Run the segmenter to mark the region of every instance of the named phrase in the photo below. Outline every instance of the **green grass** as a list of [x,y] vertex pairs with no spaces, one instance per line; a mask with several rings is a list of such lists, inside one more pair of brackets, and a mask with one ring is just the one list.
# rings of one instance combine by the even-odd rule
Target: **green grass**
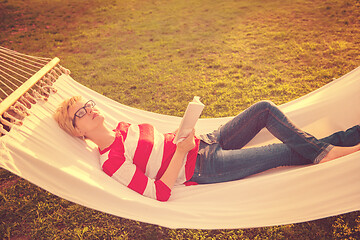
[[[190,0],[186,1],[168,0],[126,0],[91,0],[87,1],[75,0],[0,0],[0,45],[31,55],[60,58],[63,66],[70,69],[74,78],[81,83],[121,103],[150,111],[181,116],[188,101],[195,95],[200,96],[206,105],[203,117],[217,117],[234,115],[260,99],[269,99],[278,104],[287,102],[311,92],[360,65],[360,0],[354,0]],[[360,234],[360,214],[356,212],[306,223],[264,228],[227,230],[174,230],[120,218],[91,210],[59,198],[2,169],[0,173],[0,238],[12,239],[208,239],[357,239]]]

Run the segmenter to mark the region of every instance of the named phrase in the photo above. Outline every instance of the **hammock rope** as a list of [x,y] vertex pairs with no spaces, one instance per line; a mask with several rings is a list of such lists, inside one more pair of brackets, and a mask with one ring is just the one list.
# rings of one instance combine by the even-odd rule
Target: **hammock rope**
[[50,94],[57,92],[53,85],[62,74],[68,74],[71,72],[59,65],[59,59],[57,58],[52,59],[27,55],[0,46],[0,130],[1,136],[5,135],[15,125],[21,125],[24,118],[29,115],[28,109],[39,101],[47,101]]
[[29,60],[34,59],[34,62],[39,62],[46,63],[50,61],[51,59],[52,58],[40,57],[29,55],[24,54],[7,48],[0,46],[0,51],[1,51],[9,55],[17,57],[23,59]]

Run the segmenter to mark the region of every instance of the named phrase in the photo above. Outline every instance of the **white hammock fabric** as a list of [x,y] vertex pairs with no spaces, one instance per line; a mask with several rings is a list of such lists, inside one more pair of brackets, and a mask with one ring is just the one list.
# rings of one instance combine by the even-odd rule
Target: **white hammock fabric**
[[[55,84],[58,92],[50,96],[48,102],[35,104],[31,110],[32,114],[25,119],[23,126],[16,126],[6,135],[0,138],[1,156],[0,166],[24,178],[50,192],[63,198],[90,208],[122,217],[172,228],[215,229],[243,228],[268,226],[302,222],[336,215],[353,211],[360,210],[360,151],[337,160],[323,164],[276,169],[241,180],[217,184],[190,186],[179,186],[174,189],[169,202],[160,202],[142,196],[125,187],[106,175],[99,167],[97,150],[94,145],[83,142],[68,135],[60,129],[52,118],[52,114],[59,103],[65,99],[74,95],[81,95],[88,99],[93,99],[106,117],[108,125],[114,128],[119,121],[134,123],[150,123],[163,132],[174,131],[179,125],[181,118],[153,113],[124,106],[93,91],[78,83],[68,76],[62,75]],[[305,96],[280,106],[298,126],[320,138],[339,130],[344,130],[358,123],[360,119],[360,67],[348,74]],[[215,118],[213,119],[200,119],[196,128],[197,134],[209,132],[226,122],[230,118]],[[267,144],[276,141],[268,132],[262,131],[248,146]]]

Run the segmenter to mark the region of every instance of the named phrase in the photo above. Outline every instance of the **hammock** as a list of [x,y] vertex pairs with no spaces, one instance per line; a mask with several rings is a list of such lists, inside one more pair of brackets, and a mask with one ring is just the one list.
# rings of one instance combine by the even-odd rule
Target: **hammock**
[[[159,202],[136,193],[107,176],[99,167],[97,149],[93,144],[71,137],[59,128],[51,115],[61,101],[74,95],[82,95],[86,99],[93,99],[104,114],[110,127],[114,127],[120,120],[135,123],[147,122],[152,124],[161,131],[168,132],[177,128],[181,118],[158,114],[128,107],[105,97],[76,82],[69,76],[56,71],[59,76],[53,85],[57,92],[49,95],[48,101],[39,101],[30,108],[31,115],[24,118],[22,126],[14,124],[9,132],[0,138],[1,156],[0,166],[54,194],[68,200],[93,209],[130,219],[159,225],[171,228],[220,229],[259,227],[303,222],[360,210],[360,152],[324,164],[275,169],[237,181],[216,184],[175,187],[169,202]],[[280,106],[297,125],[319,137],[323,137],[337,130],[343,130],[358,123],[360,119],[360,67],[348,74],[305,96]],[[197,134],[209,132],[229,120],[229,118],[199,119],[196,127]],[[254,146],[276,142],[268,132],[263,131],[247,146]]]

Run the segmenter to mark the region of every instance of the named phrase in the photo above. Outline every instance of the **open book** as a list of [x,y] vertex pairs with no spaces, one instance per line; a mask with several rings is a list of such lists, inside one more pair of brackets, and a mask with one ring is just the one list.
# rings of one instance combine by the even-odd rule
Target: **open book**
[[188,105],[181,122],[177,133],[175,138],[173,142],[176,144],[177,143],[183,140],[190,134],[202,112],[205,106],[204,104],[200,102],[200,97],[195,96],[191,102]]

